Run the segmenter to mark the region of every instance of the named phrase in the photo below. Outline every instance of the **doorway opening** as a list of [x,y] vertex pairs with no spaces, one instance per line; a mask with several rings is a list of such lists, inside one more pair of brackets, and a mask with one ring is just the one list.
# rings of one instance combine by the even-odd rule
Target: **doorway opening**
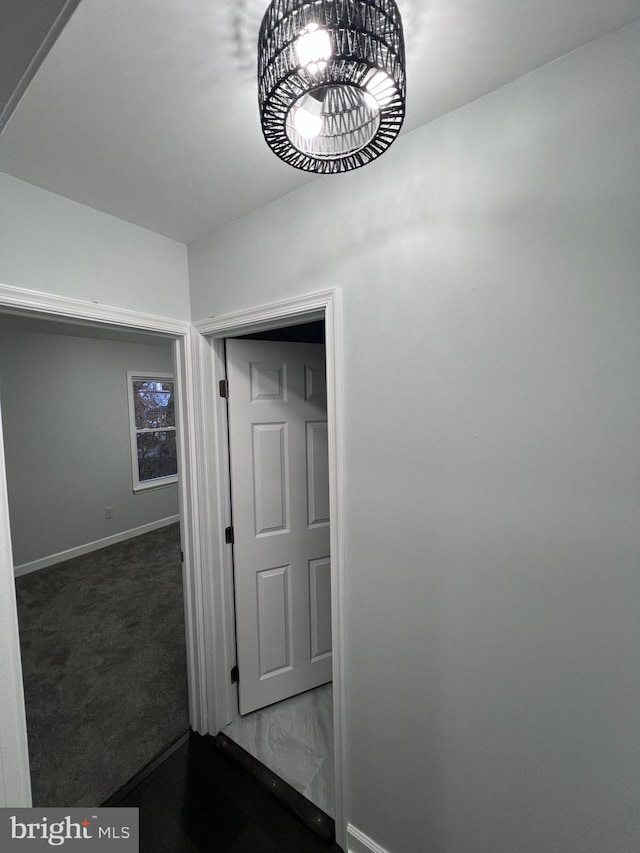
[[[190,477],[191,464],[190,435],[187,427],[188,387],[192,380],[188,354],[190,324],[96,304],[0,286],[0,317],[11,323],[36,326],[45,334],[56,331],[87,341],[93,338],[103,342],[116,339],[133,344],[137,342],[165,348],[175,372],[176,407],[181,439],[179,443],[179,468],[187,474],[179,484],[180,498],[176,515],[169,520],[179,522],[178,562],[181,543],[184,559],[181,569],[178,563],[176,582],[179,588],[179,607],[184,615],[187,641],[183,667],[188,681],[189,722],[195,730],[204,728],[201,716],[204,692],[199,677],[199,645],[196,639],[203,618],[197,611],[193,593],[195,570],[193,556],[197,535]],[[12,552],[10,523],[6,490],[2,487],[0,494],[0,576],[5,594],[3,598],[4,653],[2,668],[6,702],[12,713],[6,717],[5,737],[0,744],[1,757],[11,783],[8,797],[17,805],[29,806],[32,801],[27,743],[27,734],[14,576],[15,556]],[[0,449],[0,485],[4,486],[6,469],[5,447],[3,440]],[[26,577],[37,577],[38,572],[26,571]],[[36,563],[32,569],[43,568]],[[178,534],[174,524],[173,533]]]
[[[216,709],[208,731],[215,735],[239,717],[234,671],[236,660],[235,606],[232,546],[225,541],[225,532],[232,524],[231,497],[232,481],[230,469],[225,400],[218,395],[219,383],[226,379],[225,339],[257,336],[268,340],[274,331],[324,321],[325,337],[327,412],[328,497],[330,520],[330,610],[331,614],[333,747],[334,757],[335,827],[337,843],[344,845],[346,838],[344,791],[346,742],[344,645],[344,524],[342,518],[343,469],[342,432],[343,416],[340,309],[340,292],[335,289],[227,315],[222,315],[193,323],[200,337],[194,342],[200,382],[198,393],[205,403],[198,447],[203,466],[208,473],[201,508],[205,514],[200,520],[201,529],[211,531],[202,541],[203,559],[220,568],[209,576],[208,594],[212,599],[215,618],[210,628],[210,640],[215,666],[211,681],[211,703]],[[284,574],[281,562],[270,580],[277,581]]]
[[238,701],[239,714],[221,731],[332,818],[334,814],[334,789],[330,555],[325,342],[323,320],[225,339],[227,382],[225,387],[229,438]]
[[131,460],[126,458],[129,418],[127,369],[174,373],[171,341],[155,336],[0,314],[0,384],[2,388],[3,429],[33,802],[36,806],[98,805],[189,730],[185,634],[177,483],[163,484],[152,491],[134,492]]

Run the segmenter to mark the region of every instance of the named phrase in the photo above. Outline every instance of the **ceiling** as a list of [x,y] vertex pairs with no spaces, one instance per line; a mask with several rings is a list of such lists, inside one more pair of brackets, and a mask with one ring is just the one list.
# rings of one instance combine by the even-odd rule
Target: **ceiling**
[[13,111],[41,63],[78,4],[79,0],[0,0],[0,132]]
[[[82,0],[41,64],[0,136],[0,170],[66,197],[180,241],[190,243],[312,180],[342,180],[344,176],[312,176],[280,163],[262,140],[256,103],[255,50],[257,31],[268,0]],[[407,112],[403,134],[640,17],[639,0],[397,0],[404,22],[407,57]],[[6,8],[21,9],[19,0],[2,0],[0,31]],[[21,1],[26,16],[36,0]]]

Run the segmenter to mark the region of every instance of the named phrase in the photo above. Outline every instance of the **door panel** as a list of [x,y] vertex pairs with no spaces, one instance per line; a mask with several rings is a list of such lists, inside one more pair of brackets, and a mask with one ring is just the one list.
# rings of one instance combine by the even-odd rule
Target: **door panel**
[[329,518],[328,450],[328,434],[327,422],[306,422],[307,434],[306,444],[307,450],[307,474],[308,526],[310,527],[329,524]]
[[258,638],[259,674],[261,678],[291,668],[292,609],[291,602],[291,565],[257,571]]
[[331,653],[331,590],[330,561],[328,557],[309,561],[310,581],[310,607],[311,629],[311,661],[317,660]]
[[286,422],[277,424],[252,424],[253,486],[256,536],[261,536],[288,529],[288,482],[286,466],[286,459],[288,447]]
[[227,347],[228,404],[232,503],[234,534],[234,565],[240,710],[244,714],[331,680],[331,599],[329,529],[329,500],[325,362],[324,345],[262,341],[228,340]]

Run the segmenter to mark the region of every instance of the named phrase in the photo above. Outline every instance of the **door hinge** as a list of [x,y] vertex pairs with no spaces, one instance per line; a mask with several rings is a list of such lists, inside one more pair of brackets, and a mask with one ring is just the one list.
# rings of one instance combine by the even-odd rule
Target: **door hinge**
[[181,563],[184,563],[184,552],[182,551],[181,550],[180,555]]
[[228,380],[224,379],[219,381],[219,393],[220,397],[224,398],[228,398],[229,394],[229,385]]
[[237,665],[235,665],[231,670],[230,677],[231,675],[231,683],[234,684],[239,682],[239,669]]
[[225,528],[225,544],[234,544],[234,530],[232,526]]

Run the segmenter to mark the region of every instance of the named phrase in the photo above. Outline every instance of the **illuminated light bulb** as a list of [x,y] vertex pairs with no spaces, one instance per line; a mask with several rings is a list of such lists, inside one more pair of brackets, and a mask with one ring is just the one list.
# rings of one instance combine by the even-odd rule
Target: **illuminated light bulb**
[[316,75],[323,71],[327,66],[327,61],[320,61],[318,62],[311,62],[306,66],[306,70],[310,72],[311,74]]
[[327,61],[333,54],[329,32],[325,29],[319,28],[318,24],[311,23],[302,32],[295,42],[295,48],[299,64],[311,73],[316,74],[326,69]]
[[303,107],[298,107],[295,111],[293,121],[294,126],[297,132],[304,138],[310,139],[318,136],[322,129],[322,117],[319,115],[315,115],[311,112]]

